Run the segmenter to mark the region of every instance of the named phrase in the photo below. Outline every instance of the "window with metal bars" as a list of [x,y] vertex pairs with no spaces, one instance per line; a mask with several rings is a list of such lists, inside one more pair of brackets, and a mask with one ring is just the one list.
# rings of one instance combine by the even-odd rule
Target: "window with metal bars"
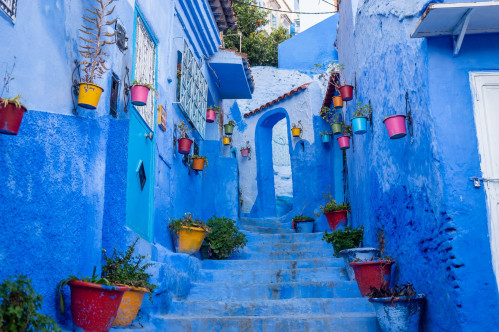
[[179,98],[178,103],[176,103],[204,140],[205,134],[207,101],[208,89],[208,85],[200,69],[196,60],[187,44],[184,41],[184,48],[181,59],[180,81],[179,92]]
[[[154,39],[149,32],[144,21],[140,15],[136,15],[136,21],[135,60],[134,80],[143,83],[147,83],[154,87],[156,86],[156,44]],[[149,94],[147,105],[143,106],[135,106],[141,116],[152,131],[154,128],[155,94],[151,91]]]
[[17,0],[0,0],[0,9],[13,21],[11,22],[15,22],[16,17],[17,5]]

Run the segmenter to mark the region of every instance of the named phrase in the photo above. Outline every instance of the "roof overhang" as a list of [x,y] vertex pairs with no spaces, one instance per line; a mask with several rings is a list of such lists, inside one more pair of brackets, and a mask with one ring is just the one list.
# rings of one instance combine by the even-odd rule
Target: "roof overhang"
[[421,38],[439,36],[454,36],[454,55],[458,54],[462,44],[465,34],[499,33],[499,1],[485,1],[483,2],[437,3],[429,5],[423,14],[411,36],[413,38]]
[[219,84],[219,91],[221,99],[251,99],[254,88],[254,84],[248,62],[244,54],[235,52],[230,50],[219,50],[209,61],[209,65],[215,73],[213,76],[215,84]]

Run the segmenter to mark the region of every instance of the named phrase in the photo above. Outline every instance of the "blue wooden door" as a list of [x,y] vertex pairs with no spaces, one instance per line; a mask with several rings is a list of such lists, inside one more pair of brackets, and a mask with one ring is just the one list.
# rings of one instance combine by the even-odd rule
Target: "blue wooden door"
[[152,239],[153,202],[154,164],[154,156],[153,154],[154,138],[150,129],[141,116],[133,107],[130,112],[129,147],[127,181],[127,226],[144,238],[150,240]]

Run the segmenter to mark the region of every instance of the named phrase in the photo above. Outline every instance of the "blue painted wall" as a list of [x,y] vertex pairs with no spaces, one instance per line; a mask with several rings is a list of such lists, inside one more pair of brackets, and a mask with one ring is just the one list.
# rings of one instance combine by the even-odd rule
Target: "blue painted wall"
[[[351,83],[357,77],[357,100],[374,104],[374,131],[363,136],[354,136],[354,149],[347,152],[349,185],[354,225],[365,225],[365,246],[383,246],[387,255],[391,256],[397,261],[396,278],[398,283],[413,282],[418,291],[426,294],[428,301],[424,322],[424,331],[461,331],[494,330],[498,323],[494,314],[498,307],[497,287],[492,267],[488,235],[486,202],[483,189],[475,190],[468,178],[474,174],[481,174],[469,79],[469,71],[499,69],[498,35],[466,36],[460,57],[452,57],[452,42],[451,37],[411,40],[409,36],[428,1],[407,2],[403,0],[380,4],[370,2],[359,3],[356,11],[352,12],[352,1],[345,0],[340,7],[340,22],[337,41],[340,62],[345,64],[345,78]],[[384,116],[406,113],[404,94],[408,91],[414,119],[414,140],[409,137],[398,140],[390,140],[382,123]],[[347,108],[347,122],[353,111],[354,100]],[[477,294],[488,294],[477,302]]]
[[[124,97],[121,84],[117,120],[109,115],[111,72],[115,72],[124,83],[125,67],[132,68],[134,14],[135,4],[139,7],[158,42],[158,101],[167,109],[167,128],[164,133],[155,125],[154,168],[154,229],[152,242],[140,240],[139,251],[149,257],[156,265],[151,270],[153,281],[159,285],[154,307],[146,308],[148,312],[167,312],[172,297],[186,297],[199,269],[200,261],[187,255],[173,253],[170,234],[167,228],[169,217],[180,217],[188,211],[205,220],[213,214],[234,218],[238,217],[237,160],[223,157],[218,124],[207,124],[206,142],[194,133],[194,139],[199,143],[200,153],[208,156],[210,165],[205,174],[189,173],[173,143],[173,125],[185,120],[184,115],[172,105],[176,95],[176,52],[183,49],[183,38],[191,43],[194,53],[209,57],[216,51],[220,42],[212,14],[205,2],[155,1],[119,1],[115,12],[127,31],[129,50],[123,54],[114,44],[108,48],[110,70],[99,83],[105,88],[96,111],[78,109],[78,115],[73,115],[70,91],[74,59],[77,59],[78,33],[84,11],[93,1],[42,1],[18,2],[17,19],[15,25],[0,15],[3,51],[0,55],[1,74],[16,61],[9,96],[23,94],[22,100],[31,111],[26,114],[18,136],[0,135],[0,183],[4,189],[0,194],[1,228],[4,240],[0,244],[0,281],[13,274],[24,273],[34,280],[34,288],[44,296],[43,312],[57,318],[63,326],[70,327],[69,310],[66,317],[59,317],[55,287],[58,282],[69,275],[90,275],[94,265],[100,266],[102,249],[110,251],[114,246],[123,249],[138,235],[126,226],[126,206],[129,111],[124,109]],[[216,83],[211,81],[205,59],[198,59],[202,64],[203,73],[208,80],[210,100],[215,104],[222,104]]]
[[339,18],[339,14],[335,14],[330,17],[293,37],[278,45],[278,67],[284,69],[294,69],[303,72],[310,72],[315,64],[326,66],[333,61],[338,59],[338,54],[334,45],[336,34],[336,29]]

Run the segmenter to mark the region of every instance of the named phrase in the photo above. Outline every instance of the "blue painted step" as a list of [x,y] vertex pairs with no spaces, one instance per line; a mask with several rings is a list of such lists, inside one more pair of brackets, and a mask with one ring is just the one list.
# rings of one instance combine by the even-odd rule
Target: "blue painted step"
[[360,293],[357,285],[355,281],[333,281],[329,282],[302,282],[251,284],[241,286],[241,284],[215,283],[193,283],[188,299],[194,301],[245,301],[263,299],[261,300],[300,298],[343,298],[360,297]]
[[332,267],[344,267],[344,263],[343,259],[330,257],[318,257],[320,258],[292,260],[206,260],[202,261],[202,269],[214,269],[227,270],[236,269],[247,270],[254,269],[258,266],[262,266],[269,269],[284,269],[307,268]]
[[320,267],[322,268],[300,269],[294,269],[260,270],[256,269],[250,270],[201,270],[200,276],[196,282],[203,283],[231,283],[240,284],[263,283],[273,283],[305,281],[317,281],[348,280],[345,269],[337,267]]
[[216,316],[207,317],[203,316],[199,317],[182,317],[167,315],[154,317],[153,321],[156,326],[158,331],[188,331],[197,332],[212,331],[235,332],[288,332],[317,331],[324,332],[328,331],[343,332],[378,332],[376,318],[374,313],[363,313],[343,314],[332,315],[316,315],[312,316],[308,314],[297,316],[261,316],[257,317],[247,316],[220,317]]
[[249,251],[273,252],[278,251],[310,251],[327,250],[333,254],[334,251],[331,245],[323,241],[310,241],[308,242],[282,243],[262,244],[251,244],[246,246],[245,249]]
[[309,250],[299,251],[282,251],[268,252],[250,251],[244,248],[238,255],[237,259],[272,259],[277,260],[281,259],[285,260],[308,259],[320,257],[333,257],[333,249],[328,250],[308,251]]
[[240,229],[247,231],[255,233],[270,234],[294,233],[295,233],[295,229],[294,231],[291,226],[269,227],[263,227],[251,225],[241,225]]
[[291,222],[283,222],[264,220],[242,220],[240,223],[241,226],[255,226],[272,228],[273,227],[284,227],[291,228],[292,224]]
[[314,241],[322,241],[323,233],[313,233],[301,234],[297,233],[277,234],[265,234],[247,233],[248,245],[255,244],[285,243],[309,242]]
[[278,300],[268,300],[233,302],[211,301],[173,301],[169,314],[181,316],[215,316],[219,315],[226,316],[272,316],[277,315],[281,316],[302,315],[329,315],[341,313],[369,313],[373,311],[373,305],[368,302],[367,298],[337,298],[333,299],[300,299]]

